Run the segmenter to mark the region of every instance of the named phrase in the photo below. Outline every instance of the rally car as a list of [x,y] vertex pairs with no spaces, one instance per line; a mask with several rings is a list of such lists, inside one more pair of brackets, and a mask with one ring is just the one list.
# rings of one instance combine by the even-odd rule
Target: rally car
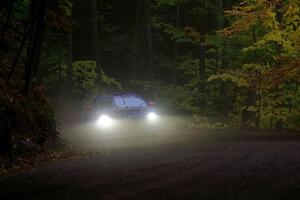
[[131,93],[127,93],[123,94],[116,94],[104,96],[100,96],[96,97],[92,103],[86,108],[86,113],[84,117],[84,121],[92,121],[97,123],[101,127],[108,127],[112,126],[114,122],[119,121],[135,121],[133,120],[139,121],[143,121],[151,123],[155,122],[157,120],[158,116],[155,111],[154,106],[154,102],[147,102],[144,98],[139,95]]

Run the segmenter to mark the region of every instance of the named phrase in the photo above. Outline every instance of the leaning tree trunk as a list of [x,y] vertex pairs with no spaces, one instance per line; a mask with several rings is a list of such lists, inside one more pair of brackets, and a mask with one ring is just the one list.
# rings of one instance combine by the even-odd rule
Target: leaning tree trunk
[[11,80],[14,74],[16,66],[17,66],[18,62],[24,47],[30,33],[31,33],[34,23],[34,21],[33,21],[29,23],[28,27],[24,33],[22,37],[21,43],[19,48],[15,57],[12,65],[8,74],[8,76],[5,83],[10,84],[10,80]]
[[24,75],[24,79],[25,81],[23,91],[24,96],[27,96],[29,93],[33,76],[36,76],[38,67],[43,40],[45,25],[45,19],[49,0],[32,0],[31,3],[31,17],[32,15],[34,21],[34,25],[32,30],[30,34],[29,41],[28,51],[26,61]]

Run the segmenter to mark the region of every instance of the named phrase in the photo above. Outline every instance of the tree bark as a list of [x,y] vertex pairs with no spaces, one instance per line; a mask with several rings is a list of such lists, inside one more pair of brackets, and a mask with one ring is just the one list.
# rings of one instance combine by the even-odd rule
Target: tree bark
[[257,91],[256,76],[255,72],[252,72],[252,73],[250,76],[252,80],[250,82],[250,87],[248,91],[247,97],[245,103],[245,109],[243,110],[242,117],[242,127],[246,128],[250,128],[254,126],[256,121],[256,112],[248,109],[251,107],[257,106],[256,105],[256,100],[257,96],[256,93]]
[[260,71],[256,71],[256,76],[258,80],[258,92],[257,96],[258,104],[258,108],[256,120],[256,127],[260,129],[261,123],[261,87],[262,75]]
[[67,65],[67,89],[69,93],[70,97],[72,93],[73,81],[73,74],[72,57],[72,33],[69,33],[67,36],[67,46],[68,50]]
[[72,38],[72,62],[76,61],[85,60],[96,60],[95,48],[96,44],[94,44],[95,40],[95,24],[94,26],[95,18],[95,12],[93,4],[95,0],[88,0],[84,1],[80,0],[75,0],[73,5],[73,9],[72,16],[74,23],[74,28]]
[[205,86],[206,70],[206,55],[205,38],[202,36],[201,36],[199,56],[199,76],[200,80],[199,91],[200,93],[204,93],[205,91]]
[[[294,92],[293,96],[294,94],[294,99],[298,98],[297,97],[298,91],[299,90],[298,79],[296,79],[295,82],[295,88]],[[289,105],[289,111],[288,112],[290,116],[291,116],[291,115],[293,111],[293,107],[294,109],[292,101]],[[287,130],[289,128],[289,124],[287,122],[286,127]]]
[[[282,1],[277,1],[279,2],[275,2],[276,6],[276,11],[275,9],[276,15],[276,19],[279,25],[281,31],[283,31],[284,27],[283,20],[284,16],[283,14],[284,2]],[[276,124],[276,128],[277,130],[281,130],[284,129],[285,125],[285,123],[282,119],[278,119],[275,123]],[[277,46],[277,51],[278,57],[281,57],[283,52],[283,48],[284,48],[282,44],[278,43]],[[281,65],[280,61],[281,63],[280,58],[277,62],[277,65],[279,66]],[[278,86],[276,86],[276,90],[279,90]],[[277,96],[276,98],[278,98]]]
[[147,39],[146,44],[146,53],[147,63],[146,61],[147,66],[148,76],[147,78],[150,80],[152,79],[154,74],[153,69],[153,60],[152,53],[153,55],[152,48],[153,44],[152,43],[152,36],[151,19],[151,0],[145,0],[145,22],[146,36],[145,38]]
[[24,34],[22,39],[21,44],[17,52],[16,56],[10,69],[10,71],[7,78],[6,83],[9,84],[12,77],[13,77],[16,66],[18,63],[19,59],[24,47],[26,41],[27,41],[29,33],[31,32],[33,26],[33,22],[32,21],[29,25],[28,29],[27,30]]
[[76,61],[85,60],[91,60],[96,62],[96,72],[97,76],[96,81],[98,88],[101,84],[101,61],[99,43],[99,37],[98,22],[97,18],[98,18],[97,0],[89,0],[85,1],[77,0],[74,3],[72,17],[75,25],[72,37],[72,62]]
[[[177,85],[177,73],[176,66],[177,62],[176,61],[178,57],[178,45],[176,41],[174,41],[174,66],[172,68],[172,74],[173,84]],[[178,3],[176,6],[176,12],[175,27],[178,28],[179,28],[180,24],[180,6]]]
[[31,3],[31,16],[33,16],[34,21],[34,25],[31,33],[30,34],[30,39],[26,61],[25,69],[24,74],[24,78],[25,82],[23,90],[23,95],[26,96],[29,94],[30,89],[33,76],[34,74],[35,76],[37,71],[39,60],[40,54],[42,46],[43,41],[43,37],[45,26],[45,18],[49,1],[50,0],[32,0]]
[[137,1],[135,3],[136,7],[135,26],[133,32],[134,32],[133,37],[134,42],[133,47],[133,56],[131,70],[131,76],[134,80],[137,79],[141,78],[141,64],[142,66],[141,59],[142,56],[141,51],[141,33],[141,0],[136,0]]
[[[248,91],[247,97],[245,103],[245,107],[242,114],[242,127],[246,128],[250,128],[254,125],[258,125],[256,117],[256,113],[255,111],[249,110],[249,108],[254,107],[256,107],[257,97],[257,80],[256,71],[252,70],[250,76],[250,87]],[[253,43],[256,43],[256,32],[255,25],[252,30],[252,37]]]
[[138,4],[138,8],[137,15],[140,16],[138,20],[139,27],[138,30],[138,46],[138,65],[139,71],[143,73],[143,78],[147,80],[151,80],[152,79],[154,74],[153,66],[153,62],[152,55],[153,57],[152,46],[152,38],[151,17],[151,0],[138,0],[137,3]]
[[101,61],[99,47],[99,37],[98,24],[97,15],[98,17],[97,6],[97,0],[92,0],[92,4],[93,20],[93,31],[94,43],[93,41],[95,54],[96,65],[96,69],[97,79],[96,81],[99,88],[101,85],[101,78],[102,80],[101,73],[102,69],[101,68]]

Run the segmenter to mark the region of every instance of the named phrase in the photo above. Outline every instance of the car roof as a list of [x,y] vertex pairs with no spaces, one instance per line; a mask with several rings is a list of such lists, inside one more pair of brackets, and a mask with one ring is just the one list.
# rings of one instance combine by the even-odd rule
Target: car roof
[[144,99],[143,97],[134,93],[115,93],[117,94],[107,95],[97,96],[95,99],[95,101],[105,99],[110,99],[116,96],[130,96],[130,95],[139,97],[140,98]]

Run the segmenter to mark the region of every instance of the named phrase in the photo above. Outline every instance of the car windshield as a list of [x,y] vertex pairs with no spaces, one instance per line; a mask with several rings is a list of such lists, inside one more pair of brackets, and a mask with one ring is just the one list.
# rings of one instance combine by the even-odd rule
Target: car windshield
[[118,95],[114,97],[114,102],[117,107],[122,108],[139,107],[147,107],[147,105],[146,101],[139,97],[135,95]]
[[96,100],[94,105],[96,109],[100,109],[111,108],[112,106],[112,98],[101,98]]

